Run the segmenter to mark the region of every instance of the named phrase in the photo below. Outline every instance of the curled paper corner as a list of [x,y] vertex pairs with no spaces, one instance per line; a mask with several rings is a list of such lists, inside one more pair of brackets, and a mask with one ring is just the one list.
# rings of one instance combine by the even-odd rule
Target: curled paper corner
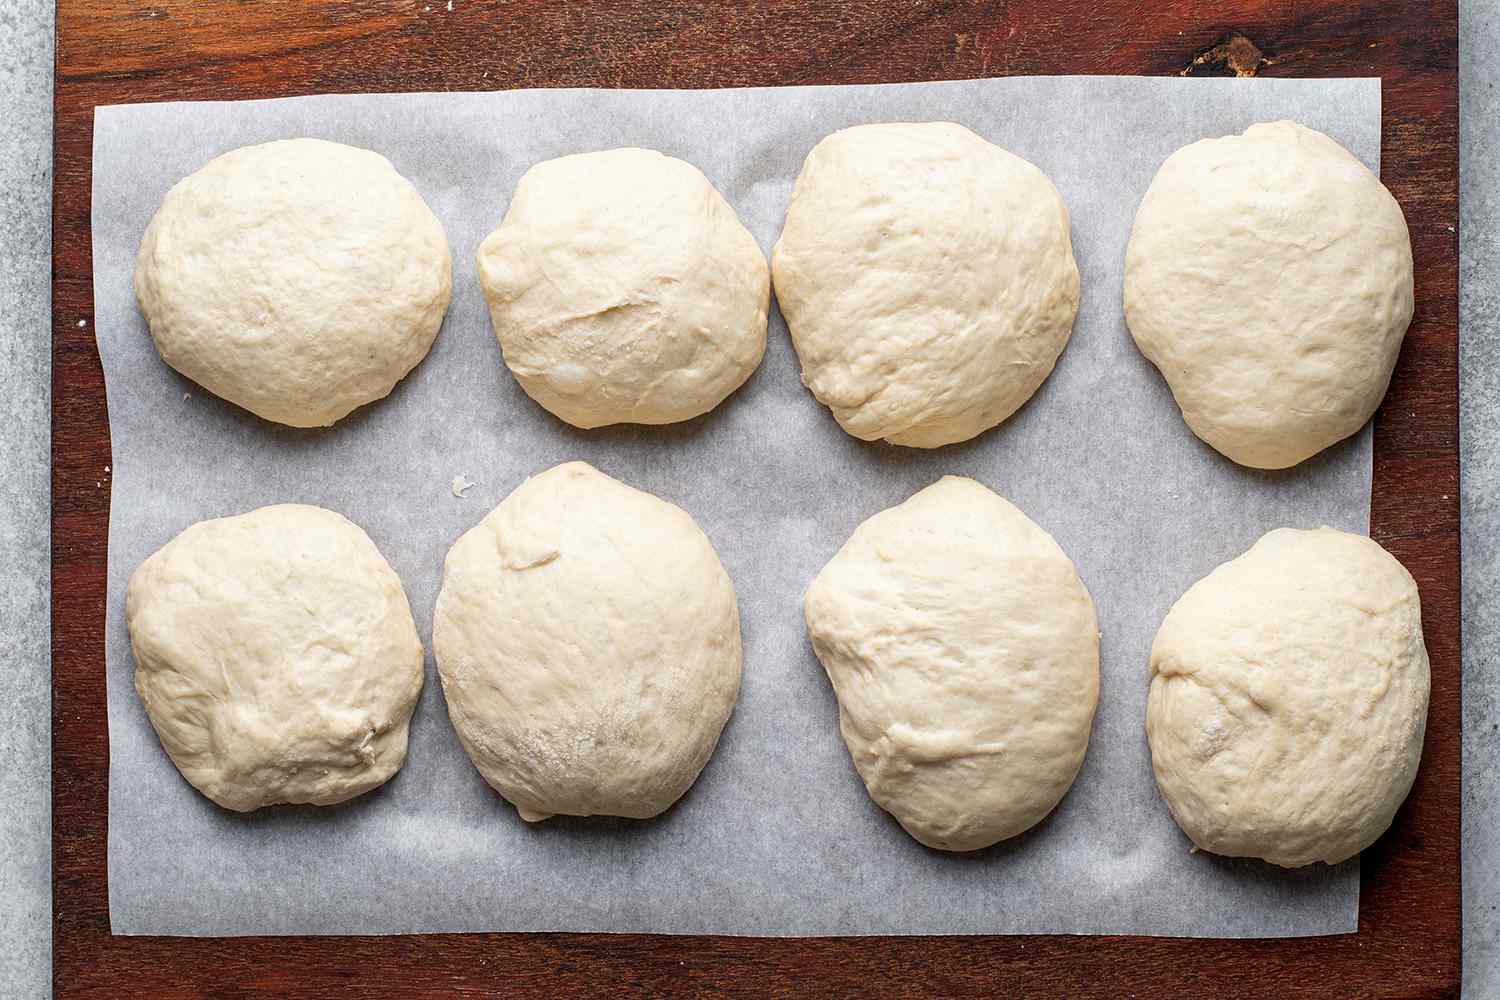
[[461,474],[454,477],[451,484],[451,491],[454,496],[461,499],[466,499],[465,491],[477,483],[468,480],[465,475]]

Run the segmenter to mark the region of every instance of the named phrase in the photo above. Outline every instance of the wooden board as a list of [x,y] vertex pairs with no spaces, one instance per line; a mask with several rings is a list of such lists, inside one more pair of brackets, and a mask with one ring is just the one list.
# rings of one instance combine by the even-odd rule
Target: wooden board
[[[53,542],[55,987],[58,998],[345,998],[612,995],[943,997],[1452,997],[1458,994],[1460,942],[1459,833],[1460,699],[1457,414],[1457,2],[1429,3],[1069,0],[854,2],[840,0],[707,4],[662,0],[555,3],[461,0],[248,2],[244,0],[61,0],[58,9],[54,237],[54,491]],[[109,441],[103,381],[93,337],[89,210],[93,107],[100,104],[181,99],[255,98],[326,92],[501,89],[540,86],[687,87],[907,81],[1050,72],[1383,77],[1383,176],[1408,214],[1416,258],[1417,312],[1376,429],[1373,532],[1418,578],[1434,675],[1423,768],[1392,830],[1364,857],[1358,934],[1263,942],[1079,936],[759,939],[544,934],[367,938],[185,939],[110,937],[106,888],[107,742],[103,664]],[[1085,107],[1064,127],[1088,127]]]

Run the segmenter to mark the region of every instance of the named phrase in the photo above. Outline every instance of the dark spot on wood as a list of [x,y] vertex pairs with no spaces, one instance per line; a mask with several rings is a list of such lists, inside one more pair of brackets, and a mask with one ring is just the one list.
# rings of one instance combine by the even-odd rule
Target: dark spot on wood
[[1222,76],[1251,77],[1256,76],[1261,67],[1272,64],[1273,60],[1267,57],[1258,46],[1243,34],[1235,32],[1226,36],[1216,44],[1198,52],[1181,72],[1181,76]]

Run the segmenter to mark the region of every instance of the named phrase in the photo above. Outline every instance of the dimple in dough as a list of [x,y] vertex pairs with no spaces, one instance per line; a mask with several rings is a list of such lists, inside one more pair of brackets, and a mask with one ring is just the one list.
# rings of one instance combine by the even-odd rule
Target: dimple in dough
[[387,781],[406,760],[408,724],[423,682],[423,649],[400,581],[365,533],[339,514],[313,506],[284,503],[192,525],[148,558],[133,574],[126,589],[126,617],[135,663],[135,687],[165,750],[186,779],[218,805],[242,812],[277,803],[333,804],[352,798]]
[[1285,867],[1343,862],[1374,842],[1388,826],[1411,786],[1419,764],[1429,699],[1429,663],[1422,636],[1419,593],[1408,571],[1378,544],[1362,536],[1326,529],[1271,531],[1243,554],[1194,584],[1171,608],[1151,647],[1147,729],[1158,788],[1179,825],[1199,848],[1223,855],[1257,857]]
[[1079,275],[1071,249],[1068,212],[1055,186],[1037,167],[953,123],[862,124],[823,138],[809,154],[794,187],[784,229],[771,257],[775,291],[801,363],[803,381],[849,434],[860,438],[929,449],[971,438],[1009,418],[1046,380],[1068,340],[1079,303]]
[[686,420],[711,410],[742,385],[760,363],[766,346],[770,278],[765,256],[729,204],[695,166],[652,150],[624,148],[567,156],[536,164],[521,178],[502,224],[481,243],[477,257],[479,275],[506,363],[526,393],[557,417],[583,429],[618,423],[662,424]]
[[1099,632],[1094,606],[1072,563],[1053,539],[1016,507],[972,479],[949,476],[863,523],[811,584],[805,596],[805,614],[812,645],[838,696],[841,732],[870,796],[923,845],[949,851],[975,850],[1019,834],[1043,819],[1064,796],[1082,765],[1099,693]]
[[1409,234],[1400,207],[1378,178],[1338,143],[1316,130],[1286,121],[1253,125],[1241,135],[1198,141],[1173,153],[1157,172],[1139,208],[1126,250],[1123,309],[1132,335],[1143,354],[1161,370],[1191,431],[1238,464],[1271,470],[1295,465],[1361,429],[1383,399],[1413,310],[1413,263]]
[[712,754],[737,698],[741,673],[739,614],[733,585],[707,537],[681,508],[608,477],[583,462],[569,462],[528,479],[449,549],[434,618],[434,647],[451,721],[480,774],[530,822],[556,814],[652,817],[664,811],[690,788]]
[[437,334],[451,296],[451,256],[444,230],[417,190],[378,153],[323,140],[300,138],[243,147],[217,157],[172,187],[144,234],[133,277],[136,295],[161,358],[171,367],[221,397],[271,421],[298,427],[329,426],[360,406],[383,397],[426,356]]

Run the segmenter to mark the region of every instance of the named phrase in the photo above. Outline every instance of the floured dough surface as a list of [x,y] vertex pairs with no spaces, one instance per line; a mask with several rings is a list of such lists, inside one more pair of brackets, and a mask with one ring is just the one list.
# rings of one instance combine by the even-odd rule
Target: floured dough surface
[[1271,531],[1245,553],[1196,582],[1170,610],[1153,643],[1147,727],[1157,784],[1176,821],[1199,848],[1223,855],[1257,857],[1285,867],[1341,862],[1373,843],[1388,826],[1411,786],[1420,760],[1429,696],[1429,662],[1423,641],[1418,588],[1403,566],[1372,539],[1325,528]]
[[974,480],[950,476],[864,522],[814,580],[805,596],[805,615],[813,647],[838,695],[842,735],[872,798],[922,844],[944,850],[975,850],[1019,834],[1044,818],[1068,790],[1084,759],[1099,689],[1099,630],[1092,601],[1072,563],[1052,538],[1014,506]]
[[165,750],[188,781],[219,805],[241,812],[276,803],[332,804],[352,798],[387,781],[405,761],[409,720],[423,682],[423,649],[400,581],[363,530],[340,515],[311,505],[282,504],[192,525],[147,559],[133,574],[126,590],[126,617],[136,666],[135,687]]
[[175,185],[148,226],[139,251],[134,278],[136,296],[163,361],[208,390],[268,420],[299,427],[329,426],[361,405],[384,397],[431,349],[451,297],[451,256],[443,229],[416,189],[379,153],[322,140],[301,138],[243,147],[221,155]]
[[1293,466],[1363,427],[1383,399],[1413,310],[1413,263],[1409,234],[1400,207],[1378,178],[1344,148],[1320,132],[1287,121],[1254,125],[1240,135],[1198,141],[1171,154],[1154,177],[1136,216],[1125,259],[1124,308],[1130,330],[1142,353],[1160,369],[1193,433],[1242,466],[1273,469]]
[[794,187],[783,233],[772,254],[775,292],[801,362],[803,380],[848,433],[860,438],[929,449],[971,438],[1011,416],[1042,384],[1066,345],[1079,304],[1079,274],[1072,254],[1068,213],[1053,183],[1036,167],[954,123],[863,124],[823,138],[809,154]]
[[730,205],[695,166],[651,150],[626,148],[561,157],[534,165],[520,180],[502,224],[478,248],[478,270],[506,363],[528,395],[564,421],[584,429],[618,423],[664,424],[689,419],[711,410],[746,381],[762,359],[766,343],[770,279],[765,257]]
[[449,549],[434,619],[434,646],[451,720],[479,773],[529,821],[557,814],[651,817],[667,809],[691,786],[708,760],[737,699],[741,670],[739,615],[734,589],[710,542],[688,514],[672,504],[613,479],[582,462],[569,462],[528,479]]

